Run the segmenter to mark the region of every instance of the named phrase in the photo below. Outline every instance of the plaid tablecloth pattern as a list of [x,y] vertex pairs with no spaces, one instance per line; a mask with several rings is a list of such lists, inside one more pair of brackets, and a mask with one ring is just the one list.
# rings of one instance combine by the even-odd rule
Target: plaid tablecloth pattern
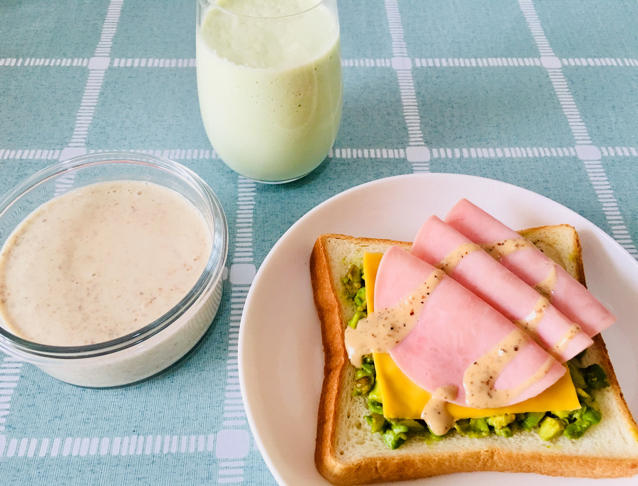
[[414,172],[452,172],[474,174],[502,180],[539,192],[572,208],[608,232],[636,258],[638,254],[638,7],[637,1],[555,0],[343,0],[339,3],[345,96],[342,124],[334,149],[321,167],[305,179],[283,186],[259,185],[236,175],[218,160],[205,135],[198,111],[194,53],[195,0],[56,0],[6,1],[0,3],[0,191],[4,192],[35,171],[58,160],[93,151],[126,149],[162,155],[184,163],[203,177],[219,195],[229,220],[231,240],[225,294],[214,326],[191,356],[161,375],[134,386],[107,390],[82,389],[57,382],[32,366],[0,355],[0,484],[139,484],[274,483],[252,439],[241,403],[237,365],[238,328],[243,305],[252,277],[273,244],[305,212],[341,190],[381,177]]

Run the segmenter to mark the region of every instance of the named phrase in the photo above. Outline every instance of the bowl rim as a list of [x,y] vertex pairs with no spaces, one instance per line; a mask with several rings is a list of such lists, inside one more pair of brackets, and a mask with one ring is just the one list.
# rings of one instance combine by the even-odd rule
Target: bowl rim
[[[144,153],[123,151],[111,151],[85,154],[47,166],[28,177],[0,198],[0,219],[23,197],[42,184],[49,181],[84,169],[116,164],[123,164],[145,166],[152,170],[159,170],[189,185],[202,198],[202,202],[206,209],[210,210],[212,217],[211,252],[205,267],[195,284],[182,299],[162,315],[139,329],[114,339],[89,345],[69,346],[48,345],[27,340],[16,335],[0,325],[0,349],[5,352],[31,362],[46,361],[50,359],[72,359],[96,357],[114,353],[138,345],[175,323],[217,284],[223,276],[228,250],[228,227],[226,217],[222,206],[211,187],[192,170],[179,163],[164,157]],[[2,243],[2,248],[13,232],[32,212],[23,217],[10,232]],[[63,194],[57,194],[41,204],[39,206]],[[65,190],[63,195],[78,188],[74,187]],[[5,323],[0,316],[0,324]],[[118,180],[128,180],[124,177]]]

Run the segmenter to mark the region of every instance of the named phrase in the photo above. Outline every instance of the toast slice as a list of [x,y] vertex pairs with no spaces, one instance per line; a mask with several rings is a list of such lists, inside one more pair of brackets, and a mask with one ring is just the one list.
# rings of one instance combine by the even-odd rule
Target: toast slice
[[[316,466],[323,477],[336,484],[357,484],[382,481],[410,479],[457,472],[482,471],[530,472],[554,476],[590,477],[594,478],[631,476],[638,473],[638,427],[627,407],[612,367],[603,339],[598,335],[582,359],[583,365],[598,363],[606,372],[610,386],[596,391],[595,399],[602,413],[602,421],[589,429],[581,438],[574,440],[562,436],[551,442],[544,441],[533,431],[521,431],[508,438],[492,435],[482,438],[469,438],[455,433],[436,442],[413,438],[394,450],[389,449],[378,434],[372,433],[364,418],[368,413],[365,400],[352,394],[355,369],[348,360],[343,338],[344,328],[354,312],[353,304],[345,297],[341,278],[352,263],[361,265],[364,252],[384,252],[391,244],[409,248],[411,243],[329,234],[318,238],[312,251],[310,269],[316,307],[320,318],[325,359],[324,379],[319,407],[315,457]],[[579,240],[576,230],[567,224],[522,230],[521,234],[530,240],[584,284],[584,274]]]

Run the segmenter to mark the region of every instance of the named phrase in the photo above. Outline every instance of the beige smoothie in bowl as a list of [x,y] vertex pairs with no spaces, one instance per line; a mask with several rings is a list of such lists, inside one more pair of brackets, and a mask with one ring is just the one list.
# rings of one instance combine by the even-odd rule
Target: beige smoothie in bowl
[[27,217],[6,242],[0,254],[0,314],[9,329],[24,339],[38,343],[59,346],[83,346],[108,341],[129,334],[160,317],[180,301],[194,285],[204,269],[211,251],[211,236],[201,214],[181,195],[162,186],[139,181],[118,181],[100,183],[77,189],[52,200]]
[[[151,179],[162,179],[162,183],[139,180],[107,180],[86,184],[51,198],[23,216],[4,240],[0,254],[0,347],[5,351],[31,362],[53,376],[74,384],[99,387],[126,384],[151,376],[176,361],[196,344],[213,321],[221,296],[222,274],[226,253],[226,225],[223,212],[207,214],[201,202],[193,201],[199,188],[187,197],[174,188],[178,181],[166,179],[165,166],[152,176],[149,168],[140,163]],[[3,232],[8,213],[12,204],[0,214]],[[122,161],[119,166],[136,162]]]
[[246,177],[265,182],[282,182],[299,178],[316,168],[326,156],[335,139],[339,125],[342,103],[342,88],[339,46],[339,29],[335,1],[301,0],[201,0],[196,40],[198,93],[201,114],[208,137],[219,155],[228,166]]

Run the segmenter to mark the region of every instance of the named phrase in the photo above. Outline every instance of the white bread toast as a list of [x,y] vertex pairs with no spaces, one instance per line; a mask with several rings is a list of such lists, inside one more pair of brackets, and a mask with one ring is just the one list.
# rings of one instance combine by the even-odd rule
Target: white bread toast
[[[595,399],[602,413],[602,421],[586,432],[583,437],[573,440],[562,436],[551,442],[543,441],[534,431],[520,431],[509,437],[501,437],[493,434],[483,438],[470,438],[455,433],[437,442],[413,438],[394,450],[389,449],[378,434],[373,433],[363,418],[368,413],[365,400],[353,395],[354,368],[348,360],[343,338],[344,328],[354,312],[352,304],[345,298],[341,278],[352,263],[361,265],[364,252],[382,252],[393,244],[409,247],[411,243],[330,234],[319,237],[312,251],[310,267],[315,302],[321,322],[325,358],[324,379],[319,407],[315,457],[316,466],[323,477],[336,484],[353,484],[418,478],[455,472],[486,471],[530,472],[554,476],[593,477],[623,477],[638,474],[638,427],[626,405],[602,338],[597,335],[582,360],[584,365],[598,363],[606,372],[610,386],[596,391]],[[576,231],[569,224],[528,229],[520,232],[584,284],[584,276],[580,245]]]

